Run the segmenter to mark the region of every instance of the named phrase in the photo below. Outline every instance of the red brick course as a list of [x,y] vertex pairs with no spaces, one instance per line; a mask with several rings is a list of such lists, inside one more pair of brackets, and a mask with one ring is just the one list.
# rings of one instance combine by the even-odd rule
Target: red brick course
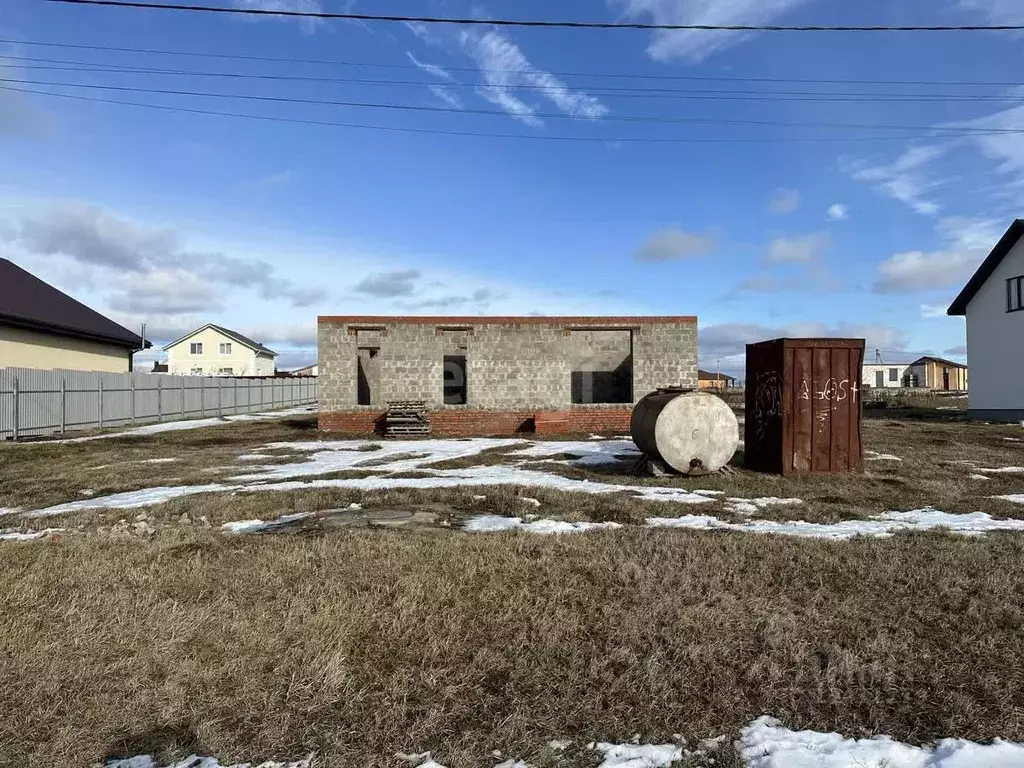
[[[530,433],[546,434],[600,432],[614,431],[628,433],[632,407],[610,409],[572,409],[564,411],[492,411],[451,409],[439,410],[431,412],[432,432],[438,435],[461,436]],[[370,434],[380,430],[383,420],[383,412],[362,410],[360,411],[321,412],[319,416],[319,429],[325,431]],[[540,428],[535,429],[535,417],[538,413],[542,416]]]
[[318,317],[318,324],[341,323],[372,325],[407,324],[464,325],[508,325],[512,324],[529,325],[577,325],[581,326],[670,324],[674,323],[689,324],[696,324],[698,318],[692,315],[678,316],[347,316],[323,315]]

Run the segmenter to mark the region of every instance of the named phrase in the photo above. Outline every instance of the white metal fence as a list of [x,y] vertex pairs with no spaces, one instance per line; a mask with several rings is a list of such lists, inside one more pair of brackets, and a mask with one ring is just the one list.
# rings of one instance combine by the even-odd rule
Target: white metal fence
[[309,377],[283,378],[177,376],[142,373],[109,373],[54,369],[0,368],[0,439],[63,433],[68,431],[255,412],[284,407],[315,403],[317,399],[317,379]]

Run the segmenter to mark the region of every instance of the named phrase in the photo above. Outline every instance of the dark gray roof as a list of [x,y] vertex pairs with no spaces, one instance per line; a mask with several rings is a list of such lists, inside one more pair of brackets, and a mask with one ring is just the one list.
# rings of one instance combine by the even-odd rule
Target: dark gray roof
[[921,357],[909,365],[915,366],[928,361],[932,361],[947,366],[961,368],[967,368],[968,366],[964,363],[954,361],[934,356],[927,355]]
[[194,330],[165,346],[163,349],[166,350],[206,328],[211,328],[232,339],[259,352],[264,352],[275,356],[278,354],[262,344],[234,331],[212,323],[209,323]]
[[[39,331],[109,343],[132,349],[141,349],[143,344],[141,337],[46,283],[7,259],[0,258],[0,323]],[[152,346],[147,342],[146,347]]]
[[1016,218],[1007,230],[947,310],[947,315],[954,316],[962,316],[966,314],[967,306],[977,292],[992,274],[1024,233],[1024,220]]

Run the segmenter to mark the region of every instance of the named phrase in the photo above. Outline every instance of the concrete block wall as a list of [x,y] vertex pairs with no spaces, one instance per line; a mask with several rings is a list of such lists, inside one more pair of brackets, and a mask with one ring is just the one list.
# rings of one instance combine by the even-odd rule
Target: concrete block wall
[[[319,389],[322,428],[361,432],[381,415],[388,400],[424,400],[434,412],[434,431],[467,434],[524,431],[536,411],[578,413],[565,421],[574,429],[627,426],[630,404],[615,407],[572,403],[572,372],[583,366],[626,366],[632,346],[633,402],[657,387],[675,385],[697,387],[697,325],[695,317],[334,317],[319,317],[318,332],[320,370]],[[443,405],[443,357],[454,354],[466,355],[467,404]],[[380,382],[372,390],[371,406],[357,406],[357,357],[359,348],[378,348],[376,359]]]

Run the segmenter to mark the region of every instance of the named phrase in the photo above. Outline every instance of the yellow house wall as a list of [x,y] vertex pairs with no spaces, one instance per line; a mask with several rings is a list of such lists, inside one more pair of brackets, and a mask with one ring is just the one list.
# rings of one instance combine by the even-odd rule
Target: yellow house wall
[[[274,368],[273,359],[258,358],[251,349],[211,328],[207,328],[168,349],[168,374],[190,375],[193,368],[202,367],[202,375],[217,375],[220,368],[232,368],[232,375],[245,376],[273,375]],[[203,343],[203,351],[202,355],[193,355],[190,351],[192,343]],[[231,343],[231,353],[222,355],[219,351],[221,343]]]
[[124,347],[52,334],[10,326],[0,325],[0,367],[21,367],[39,369],[65,368],[74,370],[112,372],[129,372],[130,351]]

